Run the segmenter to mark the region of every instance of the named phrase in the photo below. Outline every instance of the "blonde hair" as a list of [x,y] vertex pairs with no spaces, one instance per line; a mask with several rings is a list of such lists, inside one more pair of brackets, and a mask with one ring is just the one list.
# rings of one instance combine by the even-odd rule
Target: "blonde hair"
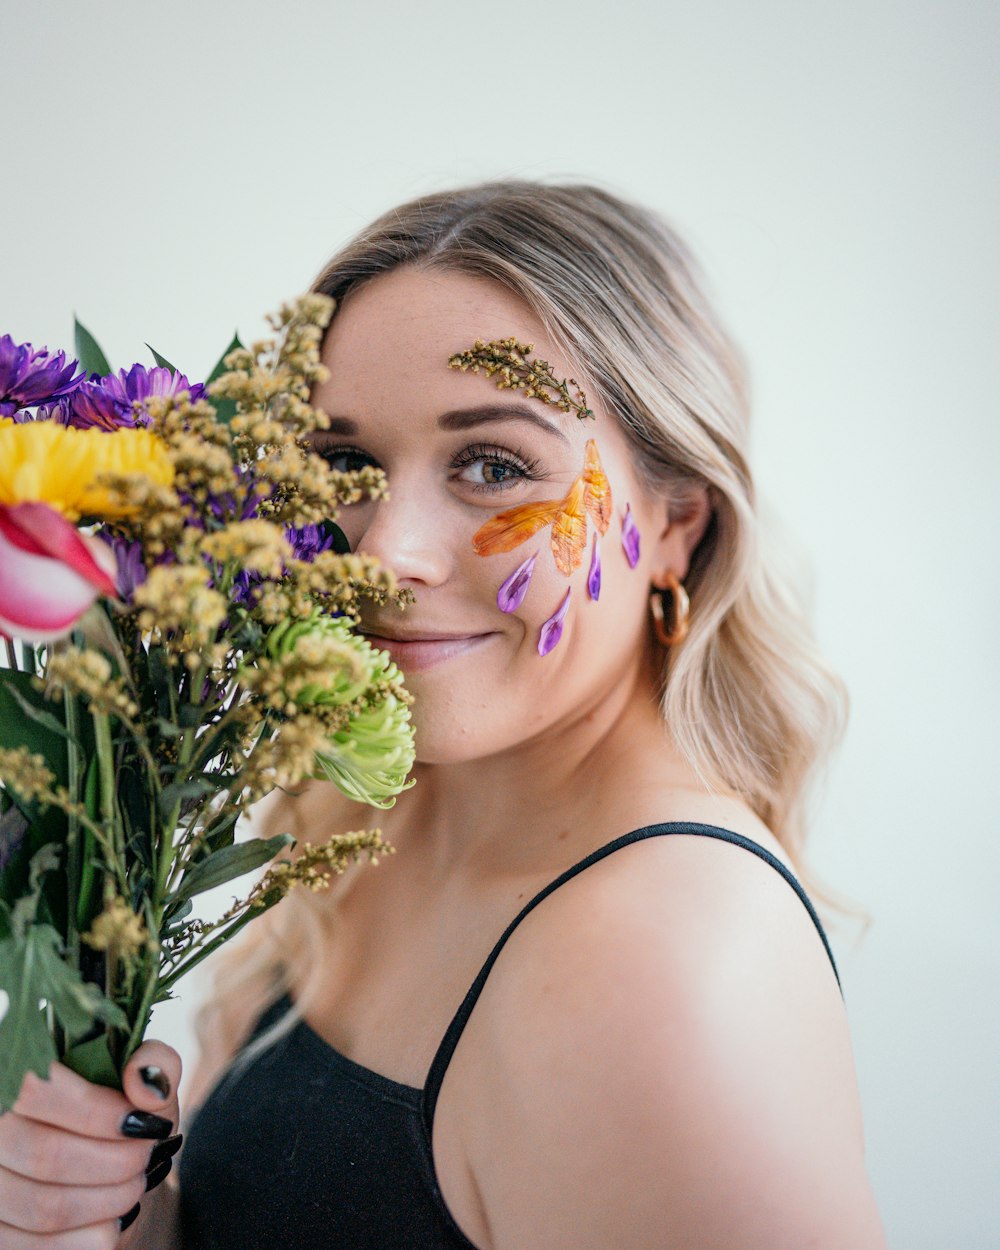
[[[708,488],[713,518],[693,557],[685,585],[691,600],[691,628],[683,644],[665,651],[662,709],[673,739],[707,785],[737,792],[774,833],[815,894],[834,900],[809,874],[802,857],[808,782],[840,734],[846,700],[841,686],[814,646],[798,596],[778,567],[775,550],[762,538],[752,478],[746,457],[749,412],[744,362],[707,299],[702,278],[685,244],[659,216],[594,186],[500,181],[424,196],[385,213],[330,260],[311,288],[341,301],[353,288],[378,275],[408,264],[476,275],[499,283],[523,299],[571,361],[578,362],[603,405],[620,420],[649,489],[667,491],[680,513],[695,489]],[[251,927],[252,936],[231,957],[262,985],[265,972],[277,975],[280,946],[267,938],[263,919]],[[282,903],[282,928],[288,933],[296,902]],[[297,911],[313,910],[305,899]]]

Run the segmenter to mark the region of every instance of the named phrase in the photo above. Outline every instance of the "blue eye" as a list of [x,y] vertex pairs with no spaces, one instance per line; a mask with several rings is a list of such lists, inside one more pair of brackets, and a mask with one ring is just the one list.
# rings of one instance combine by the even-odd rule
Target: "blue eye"
[[357,448],[319,448],[315,450],[332,470],[339,472],[349,472],[358,470],[368,465],[376,465],[373,457]]

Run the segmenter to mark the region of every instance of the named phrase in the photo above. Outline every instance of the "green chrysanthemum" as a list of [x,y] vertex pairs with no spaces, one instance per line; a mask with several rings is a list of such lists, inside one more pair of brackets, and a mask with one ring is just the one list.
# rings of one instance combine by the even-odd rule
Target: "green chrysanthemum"
[[316,753],[316,776],[331,780],[347,797],[380,808],[392,807],[398,794],[414,783],[407,780],[416,758],[409,702],[399,669],[385,651],[376,650],[363,638],[354,633],[345,619],[316,614],[308,619],[279,625],[268,639],[267,652],[276,661],[288,661],[294,656],[327,655],[329,661],[321,667],[305,664],[313,671],[301,674],[292,698],[300,709],[339,707],[352,709],[348,722],[330,734],[324,746]]

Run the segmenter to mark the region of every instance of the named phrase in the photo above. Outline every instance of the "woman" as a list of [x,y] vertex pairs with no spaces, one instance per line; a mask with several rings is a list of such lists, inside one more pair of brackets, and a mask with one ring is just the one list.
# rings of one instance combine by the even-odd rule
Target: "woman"
[[[416,702],[417,784],[377,821],[397,852],[378,866],[356,865],[322,894],[295,893],[219,960],[217,991],[201,1017],[202,1060],[186,1095],[179,1214],[172,1181],[144,1197],[147,1144],[121,1140],[118,1121],[132,1108],[136,1132],[165,1133],[177,1122],[178,1057],[151,1041],[131,1061],[123,1097],[59,1071],[48,1084],[31,1079],[0,1133],[0,1212],[11,1246],[184,1245],[189,1250],[265,1247],[702,1250],[875,1250],[885,1243],[864,1166],[861,1117],[843,1001],[824,933],[800,884],[804,786],[837,727],[839,697],[760,541],[745,450],[747,415],[741,364],[706,301],[684,246],[655,216],[593,188],[508,182],[426,197],[387,214],[331,261],[315,285],[338,301],[322,354],[331,374],[312,397],[333,419],[315,446],[338,469],[378,464],[389,474],[390,497],[349,506],[338,519],[352,547],[382,558],[416,597],[409,610],[373,609],[363,629],[400,663]],[[269,806],[262,823],[313,840],[363,823],[367,814],[318,782]],[[465,367],[490,355],[506,359],[511,387]],[[178,1141],[156,1147],[157,1180]]]

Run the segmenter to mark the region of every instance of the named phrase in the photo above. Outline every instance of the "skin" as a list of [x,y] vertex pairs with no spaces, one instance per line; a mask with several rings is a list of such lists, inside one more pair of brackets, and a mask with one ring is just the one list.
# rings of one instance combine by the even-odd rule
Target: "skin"
[[[0,1117],[0,1244],[7,1250],[98,1250],[132,1244],[134,1225],[123,1235],[117,1219],[142,1200],[142,1219],[147,1221],[159,1210],[172,1217],[175,1193],[162,1184],[147,1195],[145,1171],[157,1141],[126,1138],[121,1132],[122,1121],[132,1111],[147,1112],[169,1122],[172,1133],[179,1122],[177,1092],[181,1077],[181,1059],[175,1050],[161,1042],[149,1041],[140,1046],[125,1068],[122,1093],[93,1085],[60,1064],[51,1065],[48,1081],[29,1073],[13,1108]],[[170,1086],[166,1098],[143,1082],[139,1074],[146,1065],[158,1067]],[[156,1243],[164,1250],[176,1250],[170,1231]],[[164,1221],[168,1231],[173,1219]]]
[[[398,851],[378,865],[351,867],[322,898],[330,935],[320,979],[311,983],[307,1020],[339,1051],[393,1080],[420,1087],[452,1015],[496,939],[527,899],[591,851],[632,828],[675,819],[715,824],[751,837],[787,863],[783,848],[737,795],[708,791],[675,749],[656,707],[659,655],[649,622],[648,590],[670,570],[682,580],[710,513],[703,494],[682,511],[642,491],[630,451],[611,414],[599,408],[580,362],[565,360],[526,306],[498,285],[465,275],[408,268],[380,276],[346,298],[323,345],[331,375],[313,401],[353,425],[326,434],[316,445],[338,468],[377,462],[390,475],[390,499],[351,506],[338,519],[354,548],[382,558],[417,597],[406,613],[382,608],[364,621],[365,630],[395,653],[416,699],[417,783],[389,812],[368,813],[322,782],[264,804],[260,833],[284,830],[311,840],[366,823],[379,826]],[[481,1250],[611,1250],[845,1250],[879,1250],[885,1243],[864,1167],[860,1107],[843,1003],[815,928],[793,890],[757,857],[713,838],[674,836],[636,843],[596,864],[551,895],[521,924],[497,961],[445,1076],[434,1125],[433,1152],[441,1193],[460,1227]],[[521,503],[563,496],[594,437],[614,495],[614,514],[602,546],[603,588],[597,604],[585,592],[592,524],[584,560],[568,579],[554,567],[546,529],[509,553],[478,557],[471,537],[490,516]],[[584,387],[597,419],[584,421],[446,367],[447,358],[473,341],[514,336]],[[514,416],[464,430],[440,428],[442,414],[514,402],[553,424],[556,434]],[[540,552],[527,596],[515,614],[498,611],[497,587],[534,549]],[[186,1109],[199,1103],[231,1056],[222,1048],[204,1053],[185,1098]],[[573,592],[561,642],[547,657],[536,654],[538,631],[569,587]],[[618,539],[627,502],[643,537],[640,564],[630,570]],[[154,1223],[142,1214],[122,1244],[159,1246],[169,1220],[162,1207]],[[80,1135],[88,1100],[80,1094],[66,1128]],[[31,1247],[86,1244],[35,1238]]]

